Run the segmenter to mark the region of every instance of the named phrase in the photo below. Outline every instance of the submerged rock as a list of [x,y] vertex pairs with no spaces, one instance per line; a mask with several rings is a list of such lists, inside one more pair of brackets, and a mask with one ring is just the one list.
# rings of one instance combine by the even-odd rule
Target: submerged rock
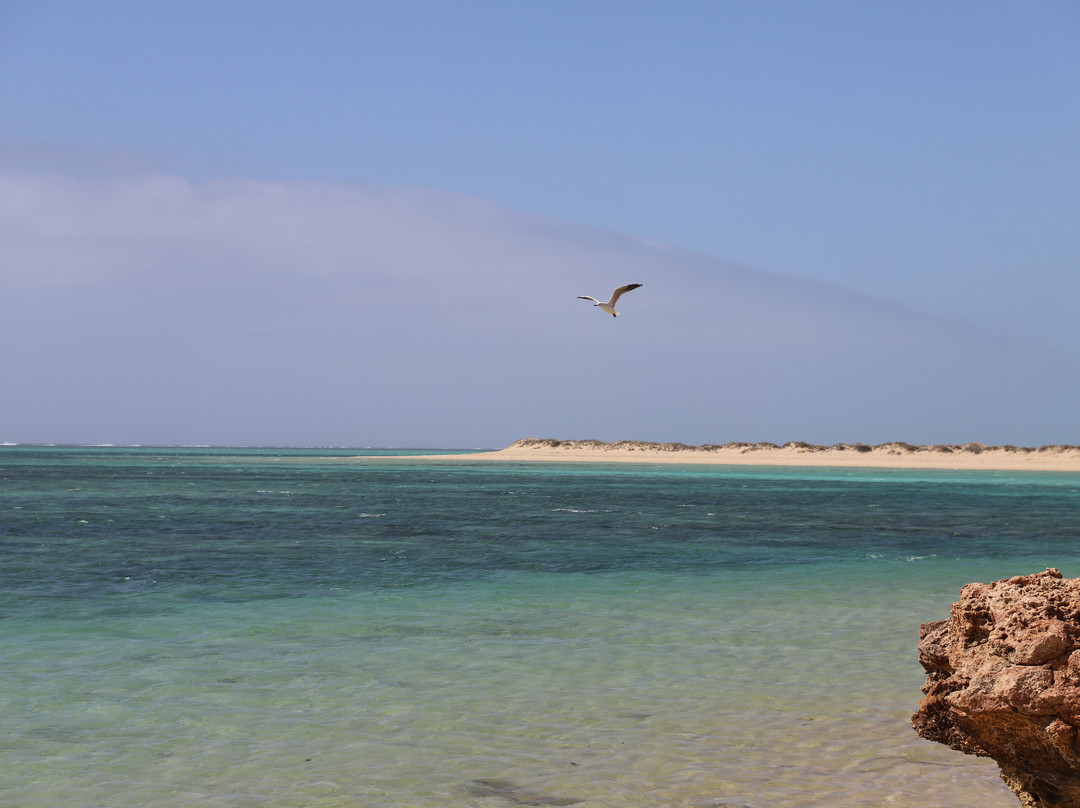
[[1078,742],[1080,711],[1080,579],[1065,579],[1057,569],[1048,569],[1042,573],[1011,578],[989,584],[973,583],[964,587],[949,619],[922,625],[918,655],[927,675],[919,708],[911,723],[920,736],[968,754],[991,757],[999,764],[1002,778],[1026,808],[1080,808],[1080,748]]
[[554,796],[530,791],[511,781],[497,778],[473,779],[466,784],[466,789],[469,794],[476,796],[501,798],[513,804],[533,806],[570,806],[582,801],[578,799]]

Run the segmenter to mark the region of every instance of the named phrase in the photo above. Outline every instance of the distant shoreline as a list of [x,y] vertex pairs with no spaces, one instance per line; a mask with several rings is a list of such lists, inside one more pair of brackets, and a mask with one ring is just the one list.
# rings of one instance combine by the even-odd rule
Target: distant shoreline
[[740,465],[816,466],[1060,471],[1080,472],[1080,446],[1057,445],[1037,447],[989,446],[979,443],[960,444],[914,445],[898,442],[871,445],[858,443],[823,446],[794,441],[781,445],[771,443],[733,443],[692,446],[680,443],[658,443],[635,441],[566,440],[526,438],[495,451],[453,454],[409,456],[399,459],[408,460],[424,459],[516,462],[520,461],[555,462],[663,463]]

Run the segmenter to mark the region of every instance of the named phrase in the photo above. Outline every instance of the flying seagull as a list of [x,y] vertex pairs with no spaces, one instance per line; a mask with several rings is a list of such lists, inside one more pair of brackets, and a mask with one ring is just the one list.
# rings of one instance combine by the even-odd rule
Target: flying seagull
[[594,307],[599,307],[604,311],[615,317],[619,314],[614,307],[621,296],[625,293],[643,286],[639,282],[622,286],[614,290],[609,301],[603,302],[589,296],[578,296],[578,299],[584,299],[594,301]]

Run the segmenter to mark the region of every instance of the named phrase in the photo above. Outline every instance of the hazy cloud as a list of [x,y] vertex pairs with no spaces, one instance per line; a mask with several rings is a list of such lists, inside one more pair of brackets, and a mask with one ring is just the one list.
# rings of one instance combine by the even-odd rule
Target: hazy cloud
[[[1003,342],[958,323],[817,283],[776,277],[663,245],[509,211],[482,200],[427,190],[260,182],[192,182],[172,176],[79,177],[11,172],[0,176],[0,289],[7,304],[2,326],[0,441],[491,446],[525,436],[722,442],[726,440],[1080,442],[1074,419],[1080,377],[1074,362]],[[646,286],[624,298],[617,322],[574,297],[606,296],[614,286],[634,280]]]

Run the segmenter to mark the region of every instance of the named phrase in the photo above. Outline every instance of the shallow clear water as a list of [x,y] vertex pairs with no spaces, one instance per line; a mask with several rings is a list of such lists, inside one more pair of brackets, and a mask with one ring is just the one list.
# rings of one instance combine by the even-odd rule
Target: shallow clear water
[[1080,474],[654,466],[536,465],[348,459],[355,452],[48,448],[4,447],[0,452],[0,800],[4,806],[502,806],[528,804],[599,806],[1014,806],[993,765],[919,739],[908,726],[923,679],[915,651],[919,622],[945,617],[962,584],[1058,567],[1068,576],[1080,575]]

